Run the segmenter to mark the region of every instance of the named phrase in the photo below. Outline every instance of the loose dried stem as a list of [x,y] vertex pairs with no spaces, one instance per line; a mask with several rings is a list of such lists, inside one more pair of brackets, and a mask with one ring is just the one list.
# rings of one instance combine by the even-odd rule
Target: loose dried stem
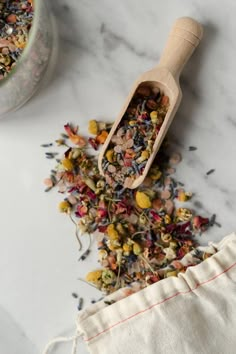
[[71,221],[72,221],[76,228],[75,229],[75,235],[77,240],[79,244],[79,252],[82,248],[82,244],[79,236],[79,229],[78,225],[74,220],[71,215],[71,212],[69,215]]

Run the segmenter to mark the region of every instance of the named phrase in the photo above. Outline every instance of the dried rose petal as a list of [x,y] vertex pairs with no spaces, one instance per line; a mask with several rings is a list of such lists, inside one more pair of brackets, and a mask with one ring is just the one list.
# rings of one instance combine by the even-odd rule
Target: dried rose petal
[[177,251],[177,259],[182,259],[185,255],[187,253],[185,249],[182,247]]
[[129,167],[133,166],[132,165],[132,159],[128,158],[130,159],[124,159],[124,166]]
[[107,217],[108,214],[107,209],[103,208],[100,207],[99,209],[98,207],[97,214],[100,218],[104,218]]
[[82,193],[87,189],[87,185],[85,183],[81,182],[77,187],[78,191],[81,193]]
[[96,200],[97,197],[95,193],[90,190],[87,191],[87,197],[88,195],[89,199],[94,200]]
[[151,210],[150,213],[154,219],[155,221],[160,222],[162,221],[162,219],[155,211]]
[[127,211],[127,205],[123,202],[118,202],[116,206],[116,214],[120,214],[128,212]]
[[104,233],[105,232],[107,227],[104,225],[99,225],[98,227],[98,231],[102,233]]
[[193,227],[196,231],[203,230],[204,230],[204,228],[208,223],[209,225],[209,220],[208,218],[204,218],[200,216],[195,216],[193,219]]
[[124,157],[126,159],[130,159],[134,158],[135,154],[132,150],[130,152],[130,149],[126,149],[126,151]]
[[191,225],[191,222],[189,221],[186,222],[180,225],[180,232],[185,233],[188,231]]
[[93,150],[98,150],[99,145],[96,141],[95,139],[90,137],[88,140],[89,144],[95,149]]
[[88,210],[87,206],[83,205],[78,205],[77,209],[75,214],[80,217],[82,217],[86,215],[87,215]]
[[160,279],[158,275],[154,275],[150,277],[150,281],[153,283],[155,283],[159,281]]

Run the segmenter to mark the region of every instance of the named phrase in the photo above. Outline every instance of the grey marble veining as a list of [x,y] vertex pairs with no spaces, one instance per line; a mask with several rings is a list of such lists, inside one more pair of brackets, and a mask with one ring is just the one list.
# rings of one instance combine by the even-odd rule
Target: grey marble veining
[[[164,1],[148,0],[122,0],[118,1],[104,0],[53,0],[50,5],[56,17],[60,39],[59,53],[53,80],[43,89],[21,110],[0,121],[0,177],[1,187],[0,220],[0,277],[1,281],[0,304],[0,329],[3,334],[18,332],[17,342],[25,353],[41,352],[45,343],[54,336],[72,331],[76,315],[76,303],[71,296],[71,291],[76,291],[85,298],[85,306],[89,304],[91,297],[98,298],[99,294],[76,279],[98,263],[91,256],[83,266],[77,263],[78,254],[71,224],[56,212],[56,204],[61,198],[56,194],[44,195],[41,182],[51,167],[50,162],[44,160],[40,144],[56,138],[68,120],[79,124],[82,132],[86,132],[87,120],[93,118],[104,119],[111,121],[115,119],[134,80],[142,73],[157,65],[169,31],[175,19],[182,16],[192,16],[204,25],[204,38],[184,70],[180,80],[183,93],[183,99],[170,130],[169,137],[184,158],[177,169],[176,178],[184,183],[186,188],[195,194],[190,206],[205,215],[216,214],[221,227],[215,227],[199,239],[203,245],[210,240],[217,241],[236,228],[236,167],[235,163],[236,149],[236,108],[235,104],[236,88],[235,62],[236,50],[235,34],[236,30],[236,3],[232,0],[222,2],[195,0],[168,0]],[[14,346],[9,350],[9,342],[0,342],[1,353],[14,353]],[[70,352],[68,346],[59,350],[61,354]],[[197,146],[197,151],[189,151],[189,146]],[[214,174],[205,175],[211,169],[215,169]],[[86,353],[81,344],[80,353]]]

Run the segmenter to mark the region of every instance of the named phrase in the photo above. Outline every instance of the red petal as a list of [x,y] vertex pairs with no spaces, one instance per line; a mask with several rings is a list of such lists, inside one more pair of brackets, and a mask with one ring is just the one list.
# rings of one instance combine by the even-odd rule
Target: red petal
[[64,128],[68,135],[74,134],[73,133],[73,132],[70,125],[69,124],[68,122],[65,126],[64,124]]
[[88,141],[92,147],[96,150],[98,150],[99,145],[94,138],[89,138]]

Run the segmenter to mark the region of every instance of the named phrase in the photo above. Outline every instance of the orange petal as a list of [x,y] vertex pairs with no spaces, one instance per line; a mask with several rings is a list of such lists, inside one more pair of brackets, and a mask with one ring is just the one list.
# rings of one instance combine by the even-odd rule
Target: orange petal
[[105,142],[108,135],[108,132],[106,131],[102,131],[101,134],[100,134],[96,137],[96,141],[101,144],[105,144],[103,143]]
[[84,147],[86,145],[86,141],[85,138],[82,137],[78,135],[72,134],[70,134],[69,138],[74,144],[79,146],[80,147]]

